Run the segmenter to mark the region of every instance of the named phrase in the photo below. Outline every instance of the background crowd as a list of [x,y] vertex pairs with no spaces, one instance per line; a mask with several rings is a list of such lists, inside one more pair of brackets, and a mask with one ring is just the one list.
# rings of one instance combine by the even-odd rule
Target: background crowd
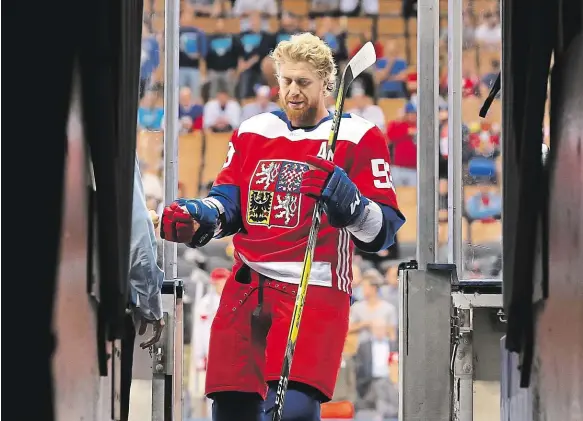
[[[334,400],[340,404],[325,409],[331,418],[344,410],[343,402],[351,402],[358,420],[393,420],[397,418],[398,398],[398,264],[415,257],[417,148],[416,0],[186,0],[181,3],[179,50],[179,129],[179,194],[186,196],[205,196],[222,164],[230,135],[243,120],[259,113],[279,109],[277,85],[269,52],[280,41],[300,31],[312,31],[329,44],[341,69],[365,41],[373,41],[378,58],[377,64],[353,83],[345,106],[347,111],[360,115],[379,126],[386,134],[392,157],[391,171],[402,211],[409,218],[391,249],[375,254],[356,252],[353,268],[353,296],[356,301],[351,310],[351,322]],[[501,269],[501,237],[500,104],[496,99],[486,119],[479,119],[478,112],[500,70],[501,32],[498,0],[464,0],[463,24],[462,118],[463,155],[464,279],[498,277]],[[230,239],[214,240],[200,251],[179,246],[178,276],[186,281],[186,348],[187,416],[203,419],[208,416],[208,405],[202,394],[209,330],[225,280],[230,272],[233,249]],[[148,205],[151,209],[159,210],[163,200],[161,177],[163,124],[164,54],[163,0],[145,1],[138,124],[138,148]],[[447,55],[447,1],[440,1],[442,15],[440,45],[441,61],[439,114],[440,250],[447,246],[447,162],[448,158]],[[329,106],[333,110],[335,100],[331,96]]]

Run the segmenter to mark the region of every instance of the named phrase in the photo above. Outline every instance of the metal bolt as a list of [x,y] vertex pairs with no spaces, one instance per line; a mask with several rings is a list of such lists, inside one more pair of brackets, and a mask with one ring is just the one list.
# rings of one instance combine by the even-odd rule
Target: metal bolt
[[464,335],[463,342],[463,343],[467,345],[468,344],[470,344],[470,338],[466,335]]
[[471,371],[472,367],[469,363],[463,365],[463,371],[466,373],[470,373]]
[[156,364],[155,368],[157,372],[162,372],[164,368],[162,364]]

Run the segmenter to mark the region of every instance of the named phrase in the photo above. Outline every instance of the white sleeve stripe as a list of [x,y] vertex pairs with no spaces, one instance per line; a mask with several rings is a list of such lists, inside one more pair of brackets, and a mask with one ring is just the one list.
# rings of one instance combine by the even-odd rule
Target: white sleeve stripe
[[225,211],[224,207],[220,201],[216,199],[211,197],[212,198],[207,198],[203,199],[203,202],[207,202],[212,204],[216,207],[219,212],[219,214],[223,214]]
[[379,233],[382,227],[383,219],[383,214],[379,205],[373,201],[370,201],[362,214],[353,225],[347,227],[348,231],[359,240],[366,243],[372,242]]

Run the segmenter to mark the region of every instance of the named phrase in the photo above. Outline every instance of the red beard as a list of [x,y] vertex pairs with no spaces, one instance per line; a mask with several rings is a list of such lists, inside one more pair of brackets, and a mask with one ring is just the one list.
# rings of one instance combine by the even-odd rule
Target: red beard
[[304,107],[301,109],[294,109],[289,107],[288,103],[289,99],[280,99],[280,105],[286,114],[289,120],[297,123],[301,126],[311,126],[316,124],[315,120],[317,115],[318,107],[308,102],[306,97],[302,96],[297,99],[304,101]]

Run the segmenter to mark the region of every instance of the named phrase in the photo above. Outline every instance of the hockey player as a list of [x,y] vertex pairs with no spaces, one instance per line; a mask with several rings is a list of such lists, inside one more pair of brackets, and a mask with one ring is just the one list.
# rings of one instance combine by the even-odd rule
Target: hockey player
[[348,327],[352,253],[355,244],[364,251],[377,252],[390,246],[404,219],[398,208],[389,170],[389,154],[385,137],[377,127],[364,119],[347,114],[342,119],[333,163],[324,159],[333,117],[325,107],[325,97],[334,90],[336,69],[330,48],[315,35],[299,34],[279,43],[271,55],[276,65],[283,111],[260,114],[245,121],[233,136],[225,163],[207,198],[193,200],[179,199],[165,208],[162,217],[162,236],[169,241],[186,243],[192,247],[202,247],[212,238],[234,234],[235,262],[231,276],[227,281],[212,327],[205,392],[213,401],[213,420],[218,421],[253,421],[270,419],[281,369],[315,203],[321,199],[325,209],[319,234],[283,412],[283,420],[312,421],[320,419],[320,404],[332,398]]

